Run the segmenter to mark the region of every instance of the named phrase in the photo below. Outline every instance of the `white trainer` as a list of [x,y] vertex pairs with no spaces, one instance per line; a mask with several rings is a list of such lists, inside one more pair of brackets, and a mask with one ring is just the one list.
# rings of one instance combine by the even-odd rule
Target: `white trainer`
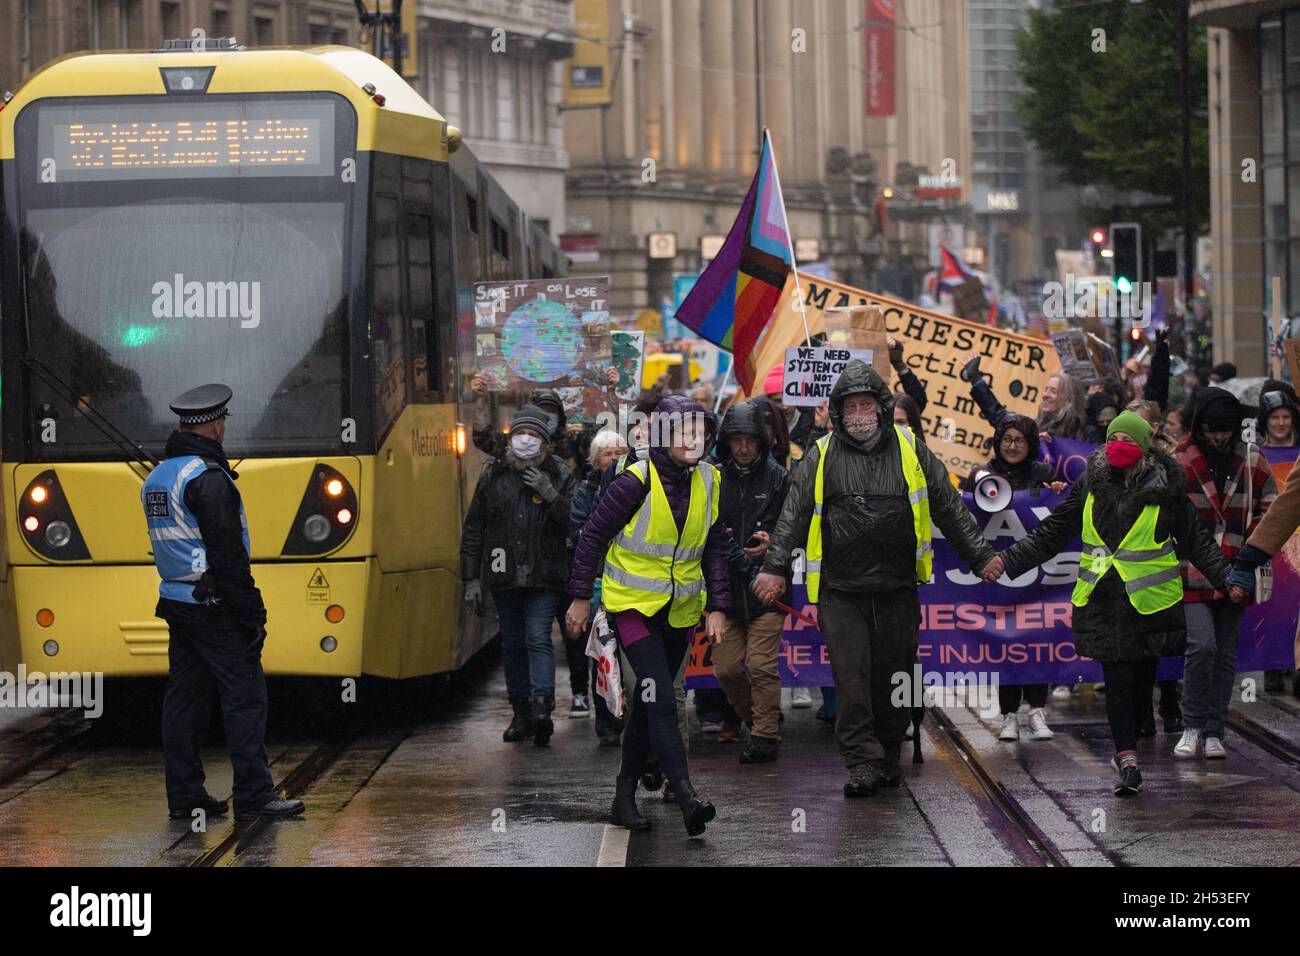
[[1039,740],[1053,739],[1054,733],[1048,725],[1044,708],[1034,708],[1029,711],[1029,725],[1032,739]]
[[1051,691],[1051,697],[1053,700],[1062,701],[1071,699],[1073,691],[1071,685],[1058,685]]
[[999,735],[999,739],[1005,741],[1013,741],[1018,740],[1020,735],[1018,719],[1015,712],[1004,715],[1002,726]]
[[1206,759],[1225,759],[1227,754],[1226,749],[1220,737],[1207,737],[1204,738],[1204,755]]
[[1173,753],[1174,758],[1188,759],[1196,756],[1202,737],[1201,730],[1186,728],[1183,732],[1178,743],[1174,746]]
[[792,689],[791,700],[791,707],[797,709],[812,708],[811,690],[807,687],[796,687]]

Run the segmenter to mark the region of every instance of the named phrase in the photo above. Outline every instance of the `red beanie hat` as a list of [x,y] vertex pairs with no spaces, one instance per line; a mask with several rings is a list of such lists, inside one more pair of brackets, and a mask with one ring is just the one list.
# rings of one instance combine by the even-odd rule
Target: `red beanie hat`
[[784,367],[784,363],[779,363],[772,366],[769,370],[764,380],[763,387],[763,395],[769,395],[782,393]]

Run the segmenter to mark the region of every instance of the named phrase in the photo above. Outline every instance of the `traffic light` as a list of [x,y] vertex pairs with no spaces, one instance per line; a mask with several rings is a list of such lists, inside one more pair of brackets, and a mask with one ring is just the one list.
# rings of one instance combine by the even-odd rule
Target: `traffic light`
[[1100,227],[1094,227],[1090,232],[1090,239],[1094,247],[1100,247],[1106,242],[1106,231]]
[[1142,280],[1141,243],[1141,227],[1135,223],[1111,223],[1110,228],[1110,240],[1113,253],[1112,263],[1114,284],[1120,293],[1130,293]]

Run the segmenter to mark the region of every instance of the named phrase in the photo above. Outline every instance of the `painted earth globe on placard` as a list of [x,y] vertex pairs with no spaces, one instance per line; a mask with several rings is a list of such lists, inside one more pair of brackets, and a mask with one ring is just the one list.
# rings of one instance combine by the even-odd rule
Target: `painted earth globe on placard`
[[516,308],[506,320],[500,339],[502,353],[506,362],[519,377],[530,381],[547,382],[567,376],[575,368],[581,343],[581,324],[560,301],[530,301]]

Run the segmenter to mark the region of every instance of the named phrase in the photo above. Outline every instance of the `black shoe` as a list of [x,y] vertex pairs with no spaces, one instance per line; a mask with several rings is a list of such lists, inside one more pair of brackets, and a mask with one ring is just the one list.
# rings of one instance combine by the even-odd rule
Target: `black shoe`
[[1142,779],[1139,769],[1135,764],[1123,768],[1120,772],[1120,779],[1114,790],[1114,795],[1122,797],[1132,796],[1139,793],[1141,789]]
[[234,818],[238,821],[262,818],[271,819],[283,819],[298,815],[304,812],[305,806],[301,800],[293,799],[280,799],[276,798],[259,807],[253,808],[236,808]]
[[969,383],[973,383],[981,378],[980,367],[980,355],[976,354],[963,365],[959,374],[962,381]]
[[887,788],[896,788],[900,786],[902,781],[902,773],[900,764],[901,744],[896,744],[885,748],[885,758],[880,767],[878,785]]
[[661,799],[663,803],[675,803],[678,801],[672,785],[670,782],[666,782],[663,787]]
[[716,817],[716,810],[710,802],[701,799],[694,790],[689,780],[682,780],[672,787],[681,809],[685,828],[689,837],[699,836],[705,832],[705,825]]
[[610,811],[610,821],[612,825],[635,831],[645,831],[651,829],[652,823],[640,813],[635,800],[637,782],[636,778],[626,778],[619,776],[616,780],[616,794]]
[[534,731],[532,718],[526,706],[516,707],[514,717],[502,736],[503,742],[517,742],[532,736]]
[[1283,676],[1280,671],[1265,671],[1264,691],[1268,693],[1279,694],[1284,692],[1284,681]]
[[550,702],[539,697],[531,703],[533,739],[536,747],[547,747],[554,730],[554,725],[550,715],[551,711]]
[[195,810],[203,810],[206,816],[222,816],[228,813],[228,802],[224,800],[218,800],[205,792],[199,799],[188,806],[176,808],[169,808],[169,818],[173,820],[192,819]]
[[1138,738],[1156,737],[1156,726],[1154,714],[1148,713],[1140,720],[1137,734]]
[[617,747],[621,745],[621,732],[611,728],[606,728],[598,734],[599,747]]
[[751,735],[750,744],[739,754],[739,763],[748,765],[774,762],[777,758],[780,744],[779,740],[755,735]]
[[856,765],[849,770],[849,782],[844,785],[844,794],[846,798],[856,798],[873,796],[877,791],[880,779],[879,764],[868,762]]
[[648,792],[658,791],[665,783],[665,777],[657,761],[651,760],[646,763],[640,778],[641,786]]
[[1171,715],[1163,718],[1163,729],[1165,734],[1181,734],[1184,729],[1184,723],[1181,714],[1179,715]]

